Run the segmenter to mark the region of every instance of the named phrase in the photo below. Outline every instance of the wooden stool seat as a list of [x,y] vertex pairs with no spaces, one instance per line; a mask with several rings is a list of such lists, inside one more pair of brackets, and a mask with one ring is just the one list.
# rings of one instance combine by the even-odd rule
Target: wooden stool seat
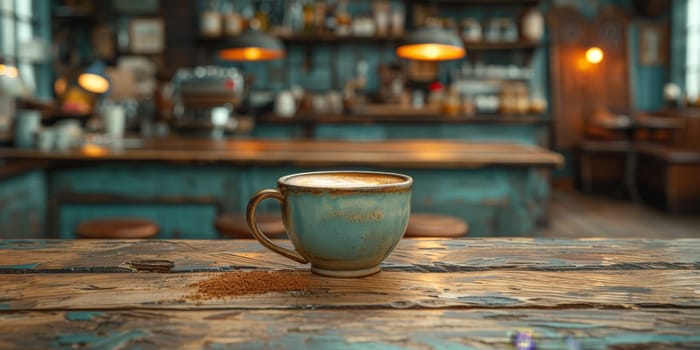
[[[218,216],[215,222],[215,228],[219,234],[234,238],[245,239],[252,239],[253,237],[250,231],[244,214],[236,214],[228,213]],[[256,213],[256,221],[259,228],[263,233],[272,238],[286,235],[286,231],[280,214],[262,213]]]
[[137,218],[105,218],[103,219],[96,219],[84,221],[79,224],[76,230],[76,235],[81,238],[112,239],[146,239],[155,236],[158,232],[159,228],[157,224],[150,220]]
[[468,231],[468,225],[466,221],[460,218],[445,215],[421,213],[416,213],[410,215],[408,226],[406,231],[404,237],[447,237],[452,238],[465,236]]

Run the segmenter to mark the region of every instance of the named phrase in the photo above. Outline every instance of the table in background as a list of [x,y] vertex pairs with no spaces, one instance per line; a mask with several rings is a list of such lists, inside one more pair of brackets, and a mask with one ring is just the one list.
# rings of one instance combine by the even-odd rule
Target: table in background
[[[640,133],[645,133],[646,142],[668,142],[673,138],[669,137],[665,138],[656,136],[660,133],[665,133],[670,135],[683,127],[684,125],[683,121],[677,118],[668,118],[642,114],[632,118],[609,118],[597,119],[593,122],[593,126],[600,128],[613,135],[617,135],[623,140],[617,141],[594,141],[593,143],[608,151],[620,151],[625,154],[624,177],[623,183],[625,192],[633,201],[637,202],[641,201],[636,181],[637,171],[638,149]],[[594,149],[597,147],[589,142],[584,142],[584,148]],[[587,185],[587,190],[590,190],[591,185]]]
[[231,271],[254,272],[279,269],[279,273],[308,272],[308,266],[296,264],[262,248],[257,242],[238,240],[200,241],[132,241],[2,240],[0,248],[0,348],[283,348],[296,349],[423,348],[514,349],[513,336],[531,336],[539,349],[661,348],[700,349],[700,239],[668,240],[546,240],[520,239],[402,240],[379,274],[359,279],[340,279],[309,276],[316,286],[311,290],[242,295],[220,299],[190,300],[194,283]]

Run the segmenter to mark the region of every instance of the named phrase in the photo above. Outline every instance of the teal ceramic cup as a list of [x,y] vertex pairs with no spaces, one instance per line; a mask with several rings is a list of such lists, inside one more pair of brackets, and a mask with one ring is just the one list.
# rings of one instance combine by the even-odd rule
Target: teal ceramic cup
[[[373,274],[380,271],[380,263],[390,254],[401,239],[406,229],[410,213],[410,200],[413,181],[411,177],[394,173],[359,171],[327,171],[295,174],[282,177],[277,181],[277,189],[266,189],[259,191],[250,199],[247,209],[247,222],[253,236],[265,247],[281,255],[301,263],[311,263],[311,272],[332,277],[358,277]],[[258,227],[255,220],[255,214],[258,204],[269,197],[280,201],[283,221],[288,236],[294,246],[294,250],[282,247],[270,240]]]

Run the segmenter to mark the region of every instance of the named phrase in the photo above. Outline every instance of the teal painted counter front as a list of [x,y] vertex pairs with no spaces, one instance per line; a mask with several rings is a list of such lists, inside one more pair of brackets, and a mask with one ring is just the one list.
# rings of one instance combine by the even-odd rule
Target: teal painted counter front
[[[213,225],[217,214],[225,212],[243,213],[248,200],[256,191],[265,188],[275,188],[277,179],[285,174],[328,169],[278,166],[191,165],[123,163],[105,164],[94,164],[50,171],[48,176],[50,197],[53,198],[51,211],[55,221],[52,227],[61,238],[72,238],[77,224],[86,219],[109,216],[138,216],[154,219],[160,226],[159,238],[217,238]],[[538,223],[546,220],[546,204],[549,197],[548,175],[546,171],[530,167],[511,167],[495,166],[472,169],[424,169],[352,168],[358,170],[392,171],[412,176],[415,180],[412,199],[412,211],[453,215],[466,219],[470,227],[469,236],[520,236],[533,234]],[[276,211],[280,208],[275,201],[264,201],[260,211]]]
[[45,224],[47,195],[45,173],[41,170],[33,170],[25,173],[15,175],[8,178],[0,179],[0,237],[12,237],[41,238],[45,233],[46,229]]
[[[218,238],[214,225],[217,215],[225,213],[243,214],[249,200],[257,190],[276,187],[277,178],[294,173],[325,170],[363,170],[402,173],[413,177],[412,212],[454,215],[468,221],[470,236],[514,236],[533,235],[538,224],[547,223],[549,200],[549,174],[552,168],[561,165],[561,156],[541,147],[513,142],[474,142],[432,139],[410,140],[350,141],[297,139],[285,140],[255,139],[225,140],[166,138],[140,140],[138,147],[122,149],[105,149],[96,156],[79,149],[63,152],[41,152],[32,150],[0,149],[0,158],[8,158],[8,164],[29,164],[11,176],[0,177],[0,193],[3,236],[22,238],[40,231],[25,228],[32,222],[46,229],[44,236],[73,239],[78,224],[87,219],[113,217],[138,217],[153,219],[160,228],[157,238]],[[264,201],[259,211],[274,212],[280,210],[277,201]],[[16,220],[29,220],[24,224]]]

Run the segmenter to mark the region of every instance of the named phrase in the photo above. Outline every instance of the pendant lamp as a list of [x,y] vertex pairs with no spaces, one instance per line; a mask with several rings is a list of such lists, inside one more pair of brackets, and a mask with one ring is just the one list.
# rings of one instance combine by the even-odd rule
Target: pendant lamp
[[266,34],[256,29],[248,29],[243,33],[230,39],[218,53],[218,57],[222,60],[229,61],[261,61],[282,59],[285,55],[285,50],[281,41],[274,37]]
[[91,64],[88,68],[79,75],[77,80],[80,87],[95,94],[101,95],[107,93],[110,87],[110,80],[106,72],[106,66],[104,62],[99,59]]
[[466,52],[462,41],[454,32],[443,29],[437,26],[430,26],[409,33],[404,41],[397,47],[396,52],[397,56],[407,59],[429,61],[437,61],[461,59],[465,56]]

